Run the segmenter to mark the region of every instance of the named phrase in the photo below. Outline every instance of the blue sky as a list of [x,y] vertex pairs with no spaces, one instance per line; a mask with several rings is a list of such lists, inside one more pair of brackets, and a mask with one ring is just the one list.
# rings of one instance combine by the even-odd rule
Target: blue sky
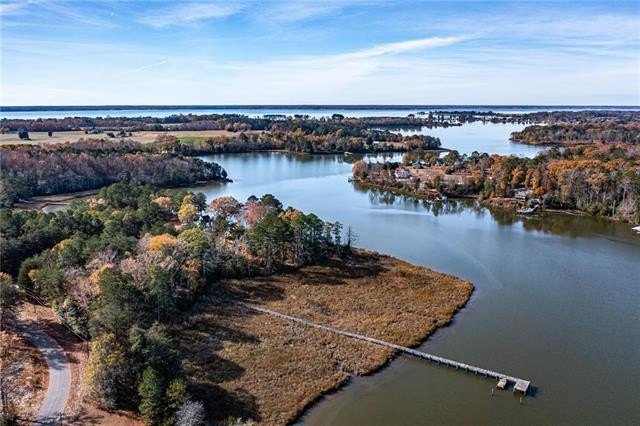
[[201,104],[593,104],[640,105],[640,1],[543,2],[523,1],[464,2],[347,0],[307,1],[106,1],[2,0],[0,6],[2,57],[2,105]]

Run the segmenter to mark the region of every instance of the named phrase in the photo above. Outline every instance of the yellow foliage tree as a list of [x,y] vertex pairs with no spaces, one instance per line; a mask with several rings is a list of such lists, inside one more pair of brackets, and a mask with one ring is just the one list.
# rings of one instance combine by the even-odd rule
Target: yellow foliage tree
[[189,194],[184,197],[181,206],[178,212],[178,219],[183,223],[189,223],[195,221],[198,215],[198,211],[196,207],[193,203],[193,198],[191,194]]
[[173,236],[167,233],[151,237],[149,241],[148,248],[151,251],[159,251],[166,247],[172,247],[177,243],[177,239]]

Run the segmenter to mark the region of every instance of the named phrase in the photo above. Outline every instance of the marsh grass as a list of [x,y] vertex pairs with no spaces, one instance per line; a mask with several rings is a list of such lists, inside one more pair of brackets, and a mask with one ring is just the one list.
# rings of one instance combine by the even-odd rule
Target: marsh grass
[[372,252],[360,250],[345,260],[332,259],[322,264],[272,276],[228,281],[195,309],[189,320],[173,330],[184,357],[184,366],[191,382],[194,395],[205,402],[211,417],[218,420],[230,417],[249,419],[266,424],[284,424],[292,421],[308,406],[321,396],[345,383],[351,375],[369,374],[385,365],[394,355],[392,350],[263,314],[250,311],[232,302],[238,300],[262,305],[271,309],[348,331],[359,333],[407,346],[416,346],[436,329],[447,324],[469,298],[473,287],[469,282]]

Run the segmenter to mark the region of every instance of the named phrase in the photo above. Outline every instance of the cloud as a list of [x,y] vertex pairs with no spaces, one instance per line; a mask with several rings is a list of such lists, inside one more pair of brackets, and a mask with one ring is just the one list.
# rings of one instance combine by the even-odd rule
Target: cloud
[[163,60],[161,61],[145,65],[132,69],[131,69],[119,74],[120,75],[122,76],[127,75],[136,74],[145,70],[163,65],[167,64],[167,60]]
[[24,12],[27,6],[32,5],[30,4],[38,3],[38,1],[32,0],[25,0],[20,2],[9,2],[0,4],[0,16],[3,16],[17,14]]
[[286,23],[309,20],[330,15],[347,7],[354,2],[342,1],[332,0],[334,1],[297,1],[278,2],[264,2],[264,8],[260,8],[258,12],[263,21]]
[[164,9],[155,13],[149,14],[140,18],[139,22],[152,27],[158,28],[162,28],[170,26],[183,25],[203,20],[224,18],[238,13],[244,6],[239,3],[188,3],[176,7]]
[[396,42],[381,44],[343,55],[340,57],[363,58],[369,58],[393,54],[398,54],[418,50],[448,46],[464,41],[468,37],[460,36],[452,37],[432,37]]

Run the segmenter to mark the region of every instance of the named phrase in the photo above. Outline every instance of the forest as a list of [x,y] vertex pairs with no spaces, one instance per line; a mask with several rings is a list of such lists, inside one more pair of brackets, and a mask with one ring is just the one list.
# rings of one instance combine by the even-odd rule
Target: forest
[[404,136],[386,131],[369,130],[353,135],[348,135],[340,128],[333,133],[329,132],[321,134],[313,133],[306,133],[300,129],[292,132],[278,130],[268,133],[241,133],[236,136],[221,136],[193,139],[183,139],[170,135],[161,135],[154,145],[161,151],[191,156],[218,153],[237,153],[270,150],[281,150],[291,152],[315,154],[322,154],[350,152],[355,153],[402,152],[419,148],[427,150],[439,149],[441,144],[439,138],[423,135]]
[[175,154],[154,152],[134,142],[94,140],[82,140],[76,143],[72,143],[44,146],[0,146],[0,205],[4,207],[12,206],[18,200],[38,195],[46,195],[95,189],[120,181],[161,186],[175,186],[191,184],[201,181],[227,180],[226,171],[216,163],[207,162],[194,158],[186,158]]
[[234,132],[253,130],[261,130],[268,131],[274,129],[293,131],[301,127],[310,133],[319,128],[319,134],[327,134],[321,128],[327,128],[334,132],[337,127],[345,129],[363,129],[375,127],[401,126],[405,127],[436,126],[450,126],[450,121],[444,119],[444,115],[431,115],[424,117],[409,116],[405,117],[374,117],[348,118],[336,113],[330,117],[312,118],[307,115],[281,116],[275,115],[259,118],[236,114],[179,114],[162,117],[72,117],[62,118],[14,119],[4,118],[0,119],[0,132],[15,132],[21,129],[37,132],[80,130],[126,131],[159,130],[226,130]]
[[512,141],[534,145],[543,145],[547,144],[558,145],[581,143],[594,143],[598,142],[609,143],[640,144],[640,121],[598,121],[589,121],[572,124],[562,124],[538,125],[529,126],[519,132],[514,132],[510,135]]
[[189,384],[180,366],[181,353],[175,348],[168,330],[171,325],[179,323],[205,289],[224,285],[221,280],[263,275],[316,263],[325,258],[339,258],[349,253],[351,244],[350,232],[344,233],[340,223],[325,222],[312,213],[307,214],[290,207],[285,209],[280,201],[270,194],[259,197],[251,196],[243,203],[229,196],[216,199],[207,204],[203,194],[124,183],[117,183],[102,189],[96,197],[86,202],[77,201],[64,211],[46,214],[38,212],[4,209],[0,211],[1,265],[3,280],[15,282],[22,291],[45,300],[74,332],[91,342],[91,352],[85,378],[92,401],[102,408],[136,410],[148,424],[175,424],[186,417],[205,416],[203,405],[189,390]]
[[[354,178],[365,184],[369,183],[408,193],[418,194],[424,190],[432,189],[449,196],[475,195],[484,200],[514,196],[516,189],[530,190],[533,197],[539,198],[545,207],[559,209],[576,209],[590,214],[618,218],[640,224],[640,149],[639,145],[594,143],[594,144],[549,149],[532,158],[483,154],[475,152],[470,155],[459,155],[456,151],[449,152],[441,162],[446,174],[464,177],[464,183],[447,183],[439,177],[422,181],[415,176],[403,181],[395,180],[391,172],[402,165],[398,163],[371,163],[360,161],[353,165]],[[408,156],[411,162],[420,159],[426,164],[427,170],[435,163],[432,153],[425,153],[421,156],[411,152]]]

